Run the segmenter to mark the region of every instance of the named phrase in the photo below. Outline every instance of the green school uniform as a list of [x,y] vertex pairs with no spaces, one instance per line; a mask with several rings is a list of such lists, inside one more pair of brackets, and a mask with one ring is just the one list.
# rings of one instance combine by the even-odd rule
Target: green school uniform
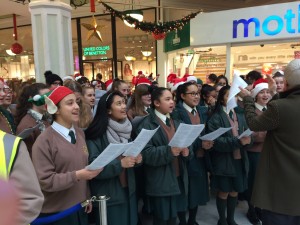
[[[233,136],[232,131],[230,130],[222,135],[214,141],[214,145],[210,153],[210,158],[212,173],[213,175],[211,185],[214,188],[219,191],[228,192],[244,192],[247,188],[247,177],[248,173],[249,165],[247,154],[245,148],[241,144],[238,138]],[[221,127],[231,127],[227,114],[221,109],[213,114],[207,122],[206,128],[206,132],[209,133],[214,131]],[[238,123],[238,133],[240,134],[248,128],[244,117],[243,110],[239,108],[236,108],[235,111]],[[233,153],[236,149],[240,149],[241,159],[234,159]]]
[[[120,175],[123,170],[120,159],[115,159],[110,163],[104,167],[103,171],[96,177],[90,181],[90,187],[92,196],[100,196],[105,195],[111,198],[107,202],[107,215],[108,225],[137,225],[137,204],[135,192],[135,181],[134,172],[133,168],[126,169],[127,187],[122,187],[120,179]],[[100,155],[100,154],[109,144],[106,134],[94,140],[87,140],[87,145],[89,153],[89,164]],[[99,213],[98,208],[96,208],[96,224],[99,224]],[[98,203],[94,205],[98,207]]]
[[[189,180],[189,190],[188,192],[189,208],[193,208],[199,205],[205,205],[209,200],[209,191],[207,170],[206,161],[208,154],[204,152],[204,157],[196,157],[198,151],[202,145],[202,141],[198,137],[195,141],[191,147],[194,153],[193,157],[191,159],[187,164]],[[187,124],[192,124],[191,120],[186,109],[183,107],[183,103],[179,102],[176,106],[174,113],[180,120]],[[196,108],[199,115],[201,125],[205,123],[207,118],[207,108],[205,107],[197,106]]]
[[[185,211],[187,207],[188,179],[186,164],[186,162],[193,153],[190,151],[189,157],[178,156],[180,176],[176,177],[175,168],[173,164],[174,156],[172,155],[171,148],[168,144],[169,142],[163,128],[160,127],[149,142],[145,147],[142,153],[145,172],[145,185],[146,195],[149,196],[151,209],[153,210],[154,216],[164,220],[168,220],[177,216],[177,211]],[[149,116],[143,119],[143,120],[138,127],[138,134],[142,128],[151,130],[155,129],[160,125],[156,116],[152,110]],[[176,130],[180,123],[179,121],[173,120],[175,128]]]

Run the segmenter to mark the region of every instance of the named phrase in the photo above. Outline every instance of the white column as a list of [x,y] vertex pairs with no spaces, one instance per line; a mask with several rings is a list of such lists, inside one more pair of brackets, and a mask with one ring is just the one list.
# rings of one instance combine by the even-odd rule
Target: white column
[[21,63],[20,67],[21,77],[22,78],[28,79],[29,77],[28,78],[29,74],[29,70],[30,66],[29,63],[29,59],[28,55],[23,56],[19,57],[21,58]]
[[[158,41],[157,42],[157,60],[156,58],[157,66],[157,74],[160,74],[160,76],[158,80],[159,86],[164,87],[166,87],[167,73],[167,66],[168,56],[164,51],[164,40],[160,40]],[[163,19],[165,15],[164,12],[163,8],[159,8],[158,10],[160,11],[161,18],[161,22],[163,22]],[[157,19],[158,21],[158,18]]]
[[226,72],[225,76],[226,76],[229,82],[230,84],[232,80],[232,75],[233,61],[233,57],[231,55],[231,44],[227,44],[226,47]]
[[164,40],[159,40],[161,41],[157,41],[157,74],[160,74],[160,76],[158,80],[159,86],[166,87],[167,69],[167,59],[168,61],[167,55],[164,51]]
[[72,7],[63,0],[62,1],[56,0],[52,1],[46,0],[32,0],[29,5],[29,9],[31,14],[33,45],[34,49],[35,73],[37,82],[45,82],[44,71],[49,70],[63,77],[74,73],[73,56],[72,42],[71,21],[71,13]]

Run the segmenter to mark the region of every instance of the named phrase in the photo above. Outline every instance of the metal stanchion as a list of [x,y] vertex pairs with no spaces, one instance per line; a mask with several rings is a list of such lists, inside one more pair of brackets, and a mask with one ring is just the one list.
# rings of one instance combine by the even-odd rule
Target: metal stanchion
[[100,221],[100,225],[107,225],[107,208],[106,201],[110,199],[109,197],[105,196],[100,196],[94,201],[98,201],[99,207],[99,213]]

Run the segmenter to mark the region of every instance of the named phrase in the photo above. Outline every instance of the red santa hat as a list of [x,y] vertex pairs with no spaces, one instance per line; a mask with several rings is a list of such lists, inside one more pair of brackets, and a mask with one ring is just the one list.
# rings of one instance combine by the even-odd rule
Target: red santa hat
[[111,90],[113,81],[111,78],[109,81],[108,79],[105,83],[106,89],[107,91]]
[[92,80],[91,84],[94,86],[95,86],[101,83],[100,82],[99,80]]
[[186,82],[193,82],[197,83],[197,78],[196,77],[192,75],[188,75],[187,77],[186,75]]
[[49,95],[44,97],[46,105],[47,111],[51,114],[55,114],[57,111],[58,110],[57,105],[63,98],[70,94],[73,94],[74,92],[68,88],[63,86],[59,86],[55,88]]
[[136,86],[143,84],[149,85],[150,86],[152,84],[150,80],[145,77],[140,77],[142,78],[137,79]]
[[266,79],[261,78],[257,80],[253,83],[253,89],[251,91],[251,95],[254,99],[256,97],[258,93],[264,89],[268,89],[268,83]]
[[76,73],[74,76],[75,81],[77,81],[81,78],[83,77],[80,73]]
[[183,78],[177,78],[174,80],[174,84],[172,88],[171,87],[171,92],[178,90],[177,89],[180,85],[185,83],[185,79]]
[[172,73],[168,75],[167,80],[167,84],[168,88],[171,88],[175,85],[173,83],[174,81],[177,77],[177,75],[173,73]]

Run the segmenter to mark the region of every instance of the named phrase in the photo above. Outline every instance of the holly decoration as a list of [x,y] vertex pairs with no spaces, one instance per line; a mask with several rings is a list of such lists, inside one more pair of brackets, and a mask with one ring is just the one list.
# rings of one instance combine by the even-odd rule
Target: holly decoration
[[12,44],[11,49],[11,51],[15,54],[20,54],[23,50],[22,44],[21,46],[20,44],[16,42],[17,43]]
[[153,38],[156,40],[163,40],[166,36],[166,34],[164,33],[159,33],[155,34],[157,33],[152,33]]
[[[201,12],[199,11],[195,13],[192,13],[187,16],[186,16],[179,20],[164,22],[153,23],[151,22],[143,22],[145,21],[140,22],[134,18],[125,14],[123,13],[125,12],[118,11],[114,9],[110,6],[103,2],[100,3],[106,8],[106,10],[120,18],[120,19],[125,20],[129,23],[135,25],[134,29],[138,29],[146,32],[151,33],[154,35],[162,34],[166,35],[166,33],[183,28],[191,19],[197,17],[195,16]],[[156,40],[160,40],[162,39],[158,39]]]

